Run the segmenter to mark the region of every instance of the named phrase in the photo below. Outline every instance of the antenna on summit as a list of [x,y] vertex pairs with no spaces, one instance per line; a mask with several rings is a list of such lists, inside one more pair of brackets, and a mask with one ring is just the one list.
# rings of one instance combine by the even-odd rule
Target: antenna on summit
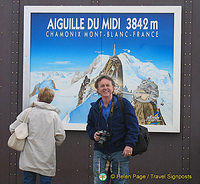
[[116,55],[116,51],[115,44],[114,45],[114,50],[113,55]]

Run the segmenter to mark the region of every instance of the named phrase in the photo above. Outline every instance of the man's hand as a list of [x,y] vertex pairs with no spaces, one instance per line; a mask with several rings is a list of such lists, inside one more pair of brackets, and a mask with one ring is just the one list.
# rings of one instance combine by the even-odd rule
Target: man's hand
[[126,146],[124,149],[123,153],[124,157],[131,156],[132,154],[133,148],[129,147],[131,146]]
[[96,132],[95,132],[94,136],[94,140],[98,142],[100,138],[100,133]]

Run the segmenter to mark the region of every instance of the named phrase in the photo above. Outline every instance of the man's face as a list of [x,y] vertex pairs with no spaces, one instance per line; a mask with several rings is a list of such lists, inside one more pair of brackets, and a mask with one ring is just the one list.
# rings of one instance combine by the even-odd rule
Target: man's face
[[103,97],[107,97],[111,96],[114,90],[114,86],[113,86],[111,81],[106,79],[102,79],[99,83],[98,81],[98,85],[97,92]]

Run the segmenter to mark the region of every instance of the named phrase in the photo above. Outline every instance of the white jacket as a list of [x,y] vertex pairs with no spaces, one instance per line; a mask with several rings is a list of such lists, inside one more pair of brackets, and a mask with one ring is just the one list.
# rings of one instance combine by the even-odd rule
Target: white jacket
[[[55,144],[61,145],[65,138],[65,132],[59,116],[58,117],[59,110],[55,107],[49,104],[42,102],[35,102],[32,109],[29,114],[28,117],[29,136],[27,137],[24,149],[20,154],[19,163],[19,167],[21,170],[34,172],[46,176],[55,176],[56,168],[56,148]],[[19,124],[23,122],[26,114],[30,108],[28,108],[19,114],[15,122],[10,125],[10,132],[13,133],[15,129]]]

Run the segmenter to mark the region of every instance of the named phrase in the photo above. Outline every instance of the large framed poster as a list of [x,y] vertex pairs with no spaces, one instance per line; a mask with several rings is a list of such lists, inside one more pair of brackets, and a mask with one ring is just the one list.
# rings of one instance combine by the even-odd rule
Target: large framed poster
[[99,97],[94,87],[94,83],[98,76],[105,74],[110,76],[116,81],[115,93],[122,95],[130,101],[135,109],[139,123],[147,127],[152,132],[180,132],[180,98],[181,54],[181,7],[175,6],[97,6],[84,7],[46,6],[24,6],[24,53],[23,88],[23,108],[25,108],[37,99],[38,90],[43,87],[49,87],[55,91],[55,97],[52,103],[61,110],[60,117],[67,130],[85,130],[87,122],[87,117],[90,107],[90,103],[96,101]]

